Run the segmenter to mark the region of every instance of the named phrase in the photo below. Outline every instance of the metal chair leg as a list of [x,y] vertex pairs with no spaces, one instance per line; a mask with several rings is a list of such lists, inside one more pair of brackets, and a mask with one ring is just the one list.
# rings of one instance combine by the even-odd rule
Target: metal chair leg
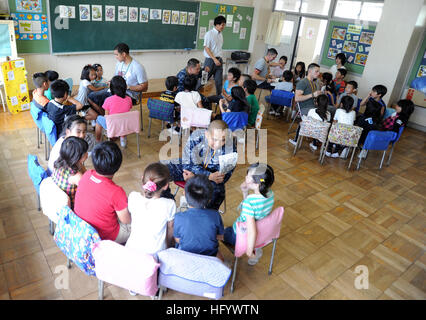
[[297,112],[289,128],[288,133],[289,135],[291,131],[291,129],[295,121],[299,114],[299,112]]
[[37,192],[36,194],[37,198],[37,207],[38,211],[41,211],[41,207],[40,196]]
[[140,117],[141,127],[141,131],[143,131],[143,111],[142,98],[142,94],[140,94]]
[[45,149],[44,147],[45,151],[45,160],[48,161],[48,157],[47,144],[47,136],[45,133],[44,135]]
[[[358,162],[356,170],[359,170],[361,164],[362,158],[363,157],[360,157]],[[362,152],[362,151],[363,150],[359,151]]]
[[67,268],[70,269],[72,265],[72,263],[70,259],[67,259]]
[[149,122],[148,133],[148,138],[150,138],[151,130],[151,128],[152,118],[149,118]]
[[276,247],[277,239],[274,239],[273,242],[273,247],[271,257],[270,264],[268,272],[268,275],[271,275],[272,273],[272,269],[274,258],[275,251]]
[[159,291],[158,300],[161,300],[164,292],[164,287],[160,285]]
[[391,159],[393,152],[395,144],[393,144],[391,149],[390,152],[387,163],[386,165],[389,166],[391,161]]
[[293,155],[294,157],[296,153],[299,145],[300,143],[300,141],[302,137],[303,136],[299,135],[297,140],[296,143],[295,147],[294,148]]
[[382,169],[382,167],[385,157],[386,153],[386,149],[383,153],[383,154],[380,165],[379,169]]
[[98,279],[98,300],[103,300],[104,292],[104,285],[103,281]]
[[177,194],[180,187],[178,186],[177,185],[175,192],[173,196],[175,197]]
[[234,263],[232,279],[230,291],[232,294],[234,291],[234,286],[236,275],[238,259],[236,256],[235,259]]
[[353,147],[353,150],[351,158],[348,166],[348,169],[349,171],[353,160],[356,149],[356,147]]
[[39,150],[40,146],[40,130],[37,126],[36,128],[37,132],[37,147]]
[[49,220],[49,232],[53,237],[54,233],[54,225],[53,221]]
[[327,151],[329,144],[329,140],[327,140],[325,147],[322,152],[321,157],[320,164],[323,165],[324,160],[326,151]]
[[139,134],[138,132],[134,133],[136,134],[137,145],[138,151],[138,158],[139,158],[141,157],[140,152],[140,145]]

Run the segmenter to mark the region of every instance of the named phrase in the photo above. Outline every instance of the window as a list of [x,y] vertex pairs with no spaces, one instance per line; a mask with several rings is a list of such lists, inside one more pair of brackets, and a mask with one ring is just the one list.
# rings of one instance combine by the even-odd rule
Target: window
[[275,4],[275,10],[282,11],[288,11],[295,12],[299,12],[300,5],[301,1],[299,0],[277,0]]
[[381,16],[383,7],[383,2],[359,1],[342,0],[338,0],[335,7],[334,17],[337,17],[349,19],[378,22]]
[[324,15],[328,15],[329,10],[331,2],[331,0],[302,0],[301,12],[304,13],[315,14]]
[[291,44],[291,40],[293,32],[294,26],[294,21],[286,21],[285,19],[283,26],[281,37],[281,43],[284,44],[288,45]]

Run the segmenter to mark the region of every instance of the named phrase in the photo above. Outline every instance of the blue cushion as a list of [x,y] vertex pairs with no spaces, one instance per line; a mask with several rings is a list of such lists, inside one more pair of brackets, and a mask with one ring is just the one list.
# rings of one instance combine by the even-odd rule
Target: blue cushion
[[169,122],[174,122],[174,104],[169,103],[161,100],[156,99],[152,99],[150,98],[147,105],[149,110],[149,117]]
[[370,150],[377,150],[382,151],[387,150],[388,147],[391,141],[395,140],[396,136],[397,138],[397,133],[396,133],[392,131],[381,131],[373,130],[368,133],[367,137],[363,146],[363,149]]
[[282,90],[278,90],[274,89],[272,92],[270,100],[270,103],[275,104],[281,106],[291,106],[292,104],[292,100],[294,96],[294,93],[292,92]]
[[234,131],[238,129],[243,129],[248,123],[248,114],[245,112],[226,112],[222,114],[222,120],[227,123],[228,126],[231,131]]
[[50,118],[49,120],[47,113],[43,113],[42,116],[42,124],[43,130],[45,133],[51,145],[54,146],[57,140],[57,132],[55,124]]
[[39,187],[42,181],[49,176],[47,172],[48,171],[45,171],[43,167],[41,167],[38,161],[37,156],[29,154],[27,158],[28,172],[29,175],[37,192],[38,195],[39,193]]

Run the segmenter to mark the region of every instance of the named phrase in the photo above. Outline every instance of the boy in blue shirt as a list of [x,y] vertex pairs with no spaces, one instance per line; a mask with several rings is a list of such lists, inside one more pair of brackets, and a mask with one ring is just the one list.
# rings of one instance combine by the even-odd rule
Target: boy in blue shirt
[[218,251],[219,245],[218,238],[223,240],[224,228],[220,213],[216,210],[205,208],[210,201],[213,190],[213,186],[207,176],[201,175],[196,175],[186,181],[184,192],[189,209],[183,212],[176,213],[174,221],[174,236],[176,243],[178,249],[193,253],[211,256],[217,256],[223,260],[222,256]]

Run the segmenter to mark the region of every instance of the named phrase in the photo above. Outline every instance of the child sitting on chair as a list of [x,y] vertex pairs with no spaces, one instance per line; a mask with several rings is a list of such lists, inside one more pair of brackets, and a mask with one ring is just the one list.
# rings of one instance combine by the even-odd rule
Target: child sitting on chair
[[132,217],[131,232],[130,236],[126,244],[126,246],[148,254],[156,254],[157,252],[173,246],[174,242],[173,235],[173,229],[176,206],[174,200],[161,197],[161,193],[168,189],[170,175],[167,166],[158,162],[148,165],[145,169],[142,179],[142,193],[136,192],[131,192],[128,199],[128,209]]
[[393,131],[397,133],[399,132],[400,127],[403,127],[407,125],[410,116],[414,111],[414,104],[411,100],[405,99],[401,99],[395,106],[396,112],[389,117],[384,120],[382,124],[382,130],[387,131]]
[[[238,208],[240,215],[234,223],[232,227],[226,227],[223,241],[235,247],[236,242],[237,222],[246,222],[247,226],[247,248],[246,253],[249,258],[248,265],[255,265],[262,255],[262,248],[256,249],[254,248],[257,236],[256,221],[267,217],[272,211],[274,204],[274,194],[271,188],[274,182],[274,170],[270,165],[256,163],[251,165],[247,171],[245,180],[240,187],[243,194],[243,199]],[[253,192],[249,196],[249,191]]]
[[[175,100],[177,93],[179,81],[177,77],[175,76],[170,76],[166,78],[165,85],[167,90],[161,93],[159,100],[169,103],[174,104],[175,108],[174,109],[174,120],[177,121],[180,119],[180,106]],[[179,131],[179,127],[176,126],[173,133],[178,135]],[[171,127],[169,123],[167,123],[167,128],[170,129]]]
[[103,78],[103,67],[99,64],[94,64],[93,67],[95,69],[96,73],[96,77],[92,82],[93,86],[97,88],[102,87],[100,88],[105,88],[109,86],[108,82],[107,80]]
[[35,86],[35,90],[33,92],[32,97],[33,95],[33,99],[32,101],[36,107],[44,111],[47,104],[49,103],[49,99],[45,96],[45,92],[49,87],[48,80],[47,76],[43,73],[35,73],[33,76],[33,82]]
[[189,209],[183,212],[176,213],[174,223],[174,236],[176,243],[178,249],[202,255],[215,256],[223,260],[222,255],[218,252],[219,247],[218,238],[223,238],[224,229],[222,220],[218,211],[206,208],[210,201],[213,190],[212,184],[207,176],[203,175],[195,175],[186,181],[184,193]]
[[[245,112],[249,114],[250,114],[250,105],[247,100],[245,92],[243,88],[238,86],[236,86],[232,88],[231,93],[232,98],[231,102],[228,103],[225,99],[221,99],[219,102],[219,106],[221,111],[221,113],[230,112]],[[221,119],[221,115],[216,115],[216,120]]]
[[[102,107],[105,111],[105,115],[109,115],[129,112],[132,107],[132,101],[130,97],[126,95],[127,84],[123,77],[119,76],[114,76],[111,81],[110,87],[112,96],[108,97],[105,101]],[[96,126],[95,131],[96,141],[99,142],[101,141],[102,133],[102,128],[107,130],[106,120],[104,116],[98,116],[96,120]],[[127,143],[127,137],[120,137],[120,141],[122,148],[126,147]]]
[[[287,70],[282,73],[283,81],[276,83],[271,83],[271,86],[273,86],[275,90],[280,90],[290,92],[292,92],[294,88],[293,81],[293,73],[289,70]],[[271,109],[269,112],[270,115],[279,115],[281,110],[278,109],[281,107],[275,104],[271,104]],[[270,95],[265,97],[266,102],[270,102],[270,98],[271,96]]]
[[250,106],[250,111],[248,119],[248,124],[249,126],[254,127],[256,122],[257,114],[259,110],[259,104],[257,99],[254,93],[256,92],[257,86],[256,82],[253,80],[246,80],[243,85],[244,90],[246,94],[246,99]]

